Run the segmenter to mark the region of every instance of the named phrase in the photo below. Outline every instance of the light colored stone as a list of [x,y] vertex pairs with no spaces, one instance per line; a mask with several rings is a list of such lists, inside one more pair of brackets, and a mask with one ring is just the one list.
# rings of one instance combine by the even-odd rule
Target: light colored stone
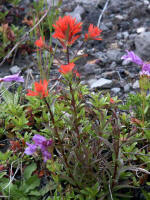
[[149,60],[150,56],[150,32],[144,32],[136,36],[134,42],[135,42],[136,50],[137,54],[142,58],[145,60]]
[[139,87],[139,81],[137,79],[133,84],[133,89],[138,89]]
[[20,72],[21,71],[19,67],[16,65],[10,68],[11,75],[12,74],[16,74]]
[[107,51],[107,56],[110,60],[111,61],[120,61],[121,58],[123,54],[121,53],[120,49],[112,49]]
[[150,3],[148,0],[144,0],[143,4],[144,2],[144,5],[149,5]]
[[100,25],[100,29],[103,31],[108,31],[110,29],[103,23],[101,24]]
[[73,18],[77,18],[76,19],[79,23],[82,19],[81,15],[83,14],[85,10],[84,9],[82,6],[78,5],[77,6],[76,8],[75,8],[73,12],[67,12],[66,15],[69,15],[73,17]]
[[138,28],[137,29],[137,33],[141,33],[145,32],[146,28],[144,27],[140,27]]
[[125,18],[121,15],[116,15],[115,18],[121,20],[123,20]]
[[124,87],[124,92],[129,92],[130,88],[130,84],[126,84]]
[[131,61],[126,59],[124,61],[123,59],[122,65],[125,66],[131,63]]
[[101,78],[98,80],[92,82],[94,83],[90,84],[90,88],[92,89],[97,88],[111,88],[113,81],[108,79]]
[[100,69],[98,65],[96,64],[90,64],[88,63],[84,65],[82,69],[82,74],[86,75],[90,75],[94,74],[96,69]]
[[128,31],[126,31],[122,33],[124,39],[128,39],[129,35]]
[[121,89],[119,88],[112,88],[111,91],[116,94],[120,92]]
[[75,2],[85,4],[97,4],[98,2],[98,0],[75,0]]

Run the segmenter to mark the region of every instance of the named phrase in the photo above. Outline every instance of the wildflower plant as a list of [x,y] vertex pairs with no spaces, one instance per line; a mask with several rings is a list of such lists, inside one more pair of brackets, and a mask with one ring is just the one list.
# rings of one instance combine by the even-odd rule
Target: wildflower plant
[[[70,53],[72,45],[75,43],[82,33],[82,23],[68,15],[64,17],[59,17],[53,25],[54,29],[53,37],[59,40],[62,46],[62,51],[66,56],[63,62],[58,62],[58,71],[61,75],[59,79],[60,85],[56,85],[55,89],[51,90],[48,78],[41,77],[40,81],[35,82],[33,90],[29,90],[16,101],[14,95],[11,102],[11,107],[4,94],[5,102],[0,105],[0,108],[5,111],[3,116],[5,128],[0,131],[7,139],[8,133],[13,133],[16,138],[11,138],[10,145],[4,154],[0,154],[1,165],[4,169],[8,169],[13,161],[14,163],[18,154],[19,160],[13,167],[15,175],[20,168],[20,180],[8,180],[7,173],[1,174],[0,183],[0,192],[4,195],[11,195],[12,199],[19,199],[21,195],[26,199],[37,199],[37,197],[51,199],[116,199],[127,199],[132,198],[135,190],[143,185],[148,183],[148,179],[150,167],[149,162],[149,107],[150,99],[146,85],[141,88],[146,91],[144,97],[140,94],[131,97],[125,105],[119,105],[121,101],[114,97],[112,98],[109,94],[103,95],[102,92],[92,93],[85,85],[81,84],[77,66],[75,62],[79,59],[75,51],[72,57]],[[140,74],[140,78],[146,77],[149,81],[149,65],[132,52],[128,52],[122,59],[129,59],[133,62],[141,66],[143,74]],[[84,36],[82,45],[90,40],[101,40],[101,30],[97,27],[91,24],[87,32]],[[47,42],[41,35],[35,44],[40,52],[46,50],[55,57],[54,50]],[[8,96],[11,96],[11,92],[7,92]],[[23,119],[22,125],[19,118]],[[7,159],[7,163],[3,161]],[[12,77],[11,81],[15,80]]]

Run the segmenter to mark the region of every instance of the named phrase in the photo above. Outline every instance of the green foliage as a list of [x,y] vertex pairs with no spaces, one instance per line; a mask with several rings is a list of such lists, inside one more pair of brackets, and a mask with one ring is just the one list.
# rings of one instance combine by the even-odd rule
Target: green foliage
[[[9,196],[10,199],[14,200],[18,199],[29,200],[45,199],[50,200],[94,200],[98,199],[103,200],[127,200],[132,198],[134,190],[142,185],[149,185],[150,157],[149,149],[150,131],[150,95],[148,95],[149,85],[149,80],[143,79],[144,84],[140,83],[142,92],[135,95],[130,95],[125,103],[117,99],[117,97],[111,98],[109,93],[104,95],[102,92],[91,92],[88,87],[81,84],[79,79],[71,72],[64,75],[60,79],[61,88],[51,91],[48,96],[42,98],[38,94],[42,89],[42,85],[33,97],[29,96],[24,96],[20,87],[16,92],[6,91],[2,93],[2,101],[0,107],[1,111],[0,116],[0,136],[8,144],[2,152],[0,150],[0,165],[1,169],[0,178],[0,193],[5,196]],[[43,51],[37,51],[38,57],[38,62],[41,78],[48,79],[50,70],[55,54],[57,46],[51,52],[53,24],[57,17],[59,12],[58,8],[61,2],[59,0],[59,5],[51,8],[49,16],[31,33],[31,37],[47,36],[47,29],[49,29],[50,38],[45,50],[48,54]],[[39,141],[39,145],[32,155],[26,155],[24,152],[27,145],[36,143],[31,139],[36,134],[40,134],[54,141],[50,147],[45,141]],[[34,2],[33,21],[34,25],[43,15],[42,9],[45,5],[45,1],[40,0],[38,4]],[[0,40],[3,42],[0,50],[4,51],[7,46],[13,42],[8,39],[6,32],[0,26]],[[11,33],[16,35],[15,43],[24,31],[13,25],[11,27],[7,27]],[[43,145],[51,154],[51,159],[43,163]],[[71,58],[74,62],[83,56]],[[67,60],[69,60],[69,47],[65,53],[67,53]],[[150,195],[143,190],[146,199]],[[19,0],[13,0],[14,5],[18,4]],[[6,14],[0,16],[4,20]],[[44,58],[42,59],[42,53],[44,53]]]
[[40,184],[40,180],[37,175],[32,175],[32,174],[36,169],[36,165],[37,164],[33,163],[32,164],[28,166],[25,168],[23,178],[21,182],[17,180],[15,183],[9,182],[9,179],[5,178],[4,177],[5,173],[1,173],[0,176],[0,185],[1,189],[0,189],[3,195],[8,196],[6,195],[10,195],[12,200],[18,199],[22,199],[27,200],[35,199],[35,200],[41,196],[44,195],[47,190],[45,191],[45,189],[43,187],[41,190],[39,189],[38,188]]
[[[30,143],[31,136],[34,134],[42,134],[48,138],[53,138],[54,146],[51,150],[52,160],[48,161],[45,167],[43,163],[40,167],[43,171],[48,170],[51,175],[51,181],[45,185],[45,189],[37,191],[40,184],[40,178],[32,173],[39,168],[36,163],[41,162],[41,156],[38,152],[33,156],[24,156],[24,161],[26,166],[21,180],[16,180],[11,183],[9,188],[6,187],[9,181],[8,178],[4,178],[1,185],[3,195],[8,195],[9,189],[13,199],[21,197],[27,199],[40,197],[49,191],[50,195],[48,199],[87,199],[109,199],[111,195],[115,199],[121,198],[126,200],[132,196],[132,188],[140,186],[140,178],[135,177],[134,173],[143,162],[144,168],[146,174],[150,169],[150,161],[146,146],[148,142],[148,136],[144,133],[149,130],[144,126],[148,127],[149,121],[147,112],[144,113],[144,123],[142,123],[143,116],[140,106],[143,101],[141,96],[131,97],[124,106],[119,106],[120,101],[115,98],[112,101],[109,94],[103,95],[100,93],[91,94],[87,87],[80,84],[78,80],[75,83],[71,77],[67,77],[62,80],[65,87],[58,93],[51,93],[47,98],[43,99],[36,97],[26,97],[27,102],[21,94],[20,89],[14,94],[8,91],[3,94],[4,101],[1,105],[1,109],[4,111],[3,117],[5,117],[5,129],[9,124],[13,125],[11,130],[17,138],[22,139],[24,138],[18,133],[25,130],[24,139]],[[15,153],[8,150],[5,154],[1,153],[0,156],[3,165],[6,159],[9,163],[16,159]],[[120,112],[120,108],[132,109],[133,102],[137,109],[133,108],[134,119],[141,117],[138,122],[130,119],[130,115],[125,111]],[[122,189],[129,189],[127,193],[122,194]],[[9,155],[13,155],[12,159],[9,159]],[[136,132],[134,132],[136,125]]]

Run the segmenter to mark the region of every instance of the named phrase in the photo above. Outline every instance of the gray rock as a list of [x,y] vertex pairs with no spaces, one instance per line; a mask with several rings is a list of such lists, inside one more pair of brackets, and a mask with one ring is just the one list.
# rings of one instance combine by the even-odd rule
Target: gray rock
[[123,60],[122,65],[125,66],[130,64],[132,62],[129,60]]
[[121,89],[119,88],[112,88],[111,91],[116,94],[120,92]]
[[122,56],[123,55],[119,49],[111,49],[113,50],[108,50],[107,52],[107,56],[110,61],[120,61],[120,60]]
[[146,31],[146,28],[144,27],[141,27],[137,28],[136,32],[138,33],[142,33]]
[[148,0],[145,0],[143,1],[144,5],[149,5],[150,3]]
[[114,17],[119,20],[123,20],[124,18],[124,16],[119,14]]
[[98,69],[100,70],[100,67],[96,64],[92,64],[86,63],[88,64],[85,64],[81,70],[82,72],[82,74],[86,75],[90,75],[95,74],[95,70]]
[[98,6],[103,7],[104,7],[104,6],[106,2],[106,0],[98,0]]
[[113,71],[115,70],[111,71],[105,72],[101,74],[102,77],[108,79],[118,79],[118,75],[117,71]]
[[106,26],[111,29],[113,27],[113,23],[112,22],[108,22],[104,24],[106,25]]
[[128,39],[129,35],[128,31],[126,31],[122,33],[124,39]]
[[68,15],[72,16],[72,17],[77,19],[77,20],[79,23],[82,19],[81,15],[83,14],[85,10],[84,9],[82,6],[78,5],[77,6],[74,10],[73,12],[67,12],[66,15]]
[[120,32],[118,32],[116,36],[116,38],[119,39],[117,40],[122,39],[122,33]]
[[12,74],[16,74],[20,72],[21,71],[19,67],[16,65],[10,68],[11,75]]
[[120,48],[124,47],[124,43],[122,41],[118,41],[118,45]]
[[107,63],[107,58],[106,53],[102,52],[97,52],[93,54],[93,56],[100,60],[102,63]]
[[101,24],[100,25],[100,29],[103,31],[108,31],[110,29],[103,23]]
[[138,89],[139,87],[139,81],[137,80],[133,83],[133,87],[132,85],[133,89]]
[[117,65],[115,61],[113,61],[110,65],[110,69],[115,69]]
[[136,50],[137,54],[142,58],[146,60],[149,60],[150,56],[150,32],[145,32],[141,33],[142,34],[136,36],[135,39],[134,43],[135,41]]
[[110,6],[117,7],[119,6],[120,8],[121,1],[119,0],[114,0],[110,1]]
[[139,22],[139,19],[138,18],[134,18],[133,21],[133,22],[136,26]]
[[131,85],[130,84],[126,84],[124,87],[124,92],[129,92],[130,91],[130,87]]
[[98,80],[93,81],[93,83],[89,83],[90,88],[92,89],[97,88],[101,88],[106,89],[107,88],[111,88],[111,87],[113,83],[113,81],[108,79],[101,78]]
[[25,74],[29,75],[27,74],[32,74],[33,72],[33,70],[32,69],[28,69],[25,71]]
[[129,39],[134,40],[137,35],[138,34],[133,33],[135,34],[131,34],[129,35]]
[[91,0],[93,1],[89,0],[73,0],[77,3],[87,4],[96,5],[97,4],[97,0]]

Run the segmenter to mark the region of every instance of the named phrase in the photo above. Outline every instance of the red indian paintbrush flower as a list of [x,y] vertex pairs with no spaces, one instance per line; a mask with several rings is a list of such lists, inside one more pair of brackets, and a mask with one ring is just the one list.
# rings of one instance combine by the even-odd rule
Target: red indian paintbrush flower
[[101,40],[103,39],[99,37],[102,31],[102,30],[92,24],[90,24],[88,29],[88,33],[85,34],[85,41],[90,40]]
[[59,71],[59,72],[63,74],[68,74],[66,73],[72,72],[73,69],[75,65],[74,63],[70,63],[66,65],[61,65]]
[[46,98],[44,97],[48,96],[48,90],[47,89],[48,85],[48,81],[46,80],[42,81],[44,82],[42,83],[41,79],[39,83],[37,82],[34,83],[34,88],[35,86],[34,91],[30,90],[28,90],[27,96],[39,96],[41,98]]
[[75,41],[77,39],[81,36],[80,35],[76,35],[81,31],[82,27],[82,23],[80,22],[78,23],[75,18],[73,18],[70,16],[64,16],[63,18],[59,17],[58,21],[56,21],[56,25],[53,24],[53,26],[55,29],[55,33],[53,35],[54,38],[58,39],[64,48],[66,48],[66,46],[71,46]]
[[35,41],[35,45],[40,48],[43,48],[45,45],[45,38],[44,36],[42,40],[42,38],[41,35],[39,39]]

